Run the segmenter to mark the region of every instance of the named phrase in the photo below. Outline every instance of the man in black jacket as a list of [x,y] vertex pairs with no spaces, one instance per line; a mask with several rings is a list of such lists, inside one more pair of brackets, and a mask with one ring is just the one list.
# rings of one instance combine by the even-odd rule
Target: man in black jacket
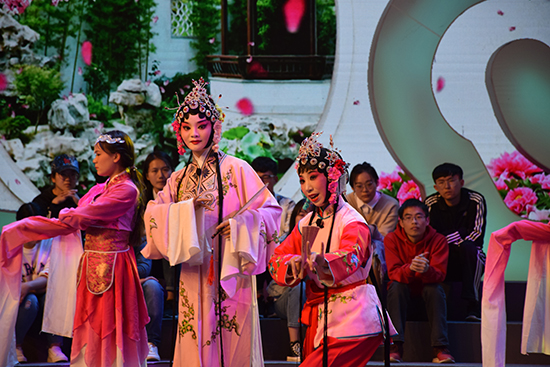
[[445,163],[438,166],[433,170],[432,175],[437,193],[433,194],[426,198],[425,203],[428,207],[430,212],[430,225],[446,237],[449,245],[449,260],[445,282],[462,281],[462,298],[468,300],[467,321],[480,321],[481,314],[479,290],[485,264],[485,254],[483,250],[483,242],[486,225],[486,203],[484,198],[480,193],[464,188],[463,171],[459,166],[451,163]]
[[75,188],[79,177],[79,166],[75,157],[62,154],[55,157],[51,164],[51,178],[53,185],[46,188],[39,195],[32,200],[40,206],[42,212],[49,218],[58,218],[61,209],[66,208],[73,208],[77,207],[79,199]]

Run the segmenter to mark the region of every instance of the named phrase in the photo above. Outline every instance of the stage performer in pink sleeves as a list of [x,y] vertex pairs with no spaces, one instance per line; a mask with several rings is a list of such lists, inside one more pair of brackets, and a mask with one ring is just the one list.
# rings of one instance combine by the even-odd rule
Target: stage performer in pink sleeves
[[[277,249],[269,262],[269,269],[276,282],[284,286],[296,286],[305,277],[307,301],[302,314],[302,322],[308,326],[303,350],[305,359],[301,366],[364,366],[383,340],[383,331],[381,306],[374,287],[366,282],[372,260],[372,248],[370,231],[363,217],[342,199],[347,179],[347,165],[331,145],[331,149],[324,148],[317,140],[320,133],[316,133],[302,142],[297,160],[297,168],[302,192],[315,206],[314,211],[303,218]],[[396,332],[391,325],[391,334]]]
[[[71,356],[71,365],[96,367],[125,366],[145,366],[148,349],[145,326],[149,320],[137,271],[134,254],[130,245],[139,244],[144,223],[140,218],[143,205],[138,186],[142,187],[140,176],[134,165],[135,156],[133,143],[126,133],[114,130],[99,136],[94,147],[95,157],[93,161],[98,174],[108,178],[107,183],[95,185],[80,200],[77,208],[64,209],[60,212],[59,219],[50,219],[42,217],[30,217],[4,227],[1,240],[2,277],[11,283],[7,271],[20,255],[22,245],[27,242],[62,235],[67,235],[79,230],[86,230],[85,244],[77,279],[65,279],[65,286],[69,287],[76,282],[77,286],[76,305],[73,328],[73,338]],[[75,246],[81,246],[79,240]],[[16,279],[20,284],[20,276]]]
[[263,366],[255,280],[253,275],[262,273],[277,243],[281,209],[276,200],[265,187],[251,166],[242,160],[225,154],[218,149],[224,115],[206,91],[206,84],[201,78],[178,108],[173,125],[181,155],[187,147],[191,153],[186,167],[172,174],[164,188],[154,201],[150,201],[144,217],[148,242],[142,253],[149,258],[166,258],[172,266],[181,263],[179,291],[179,306],[178,329],[174,360],[176,366],[223,366],[228,367]]

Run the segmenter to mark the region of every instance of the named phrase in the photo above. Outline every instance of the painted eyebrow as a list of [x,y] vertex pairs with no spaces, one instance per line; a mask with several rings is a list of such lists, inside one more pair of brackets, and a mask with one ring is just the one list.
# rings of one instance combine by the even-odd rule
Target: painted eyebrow
[[[200,120],[196,123],[200,123],[198,124],[205,122],[209,122],[209,120],[205,118],[205,119]],[[182,121],[182,124],[189,124],[188,122],[184,121]]]

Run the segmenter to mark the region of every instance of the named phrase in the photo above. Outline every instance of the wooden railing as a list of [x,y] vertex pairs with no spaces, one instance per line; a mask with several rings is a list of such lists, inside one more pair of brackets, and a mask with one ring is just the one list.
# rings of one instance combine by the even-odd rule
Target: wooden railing
[[249,79],[274,79],[278,80],[307,79],[318,80],[331,78],[334,64],[334,56],[289,56],[285,55],[271,56],[243,56],[221,55],[208,55],[207,60],[208,70],[214,76],[230,78]]

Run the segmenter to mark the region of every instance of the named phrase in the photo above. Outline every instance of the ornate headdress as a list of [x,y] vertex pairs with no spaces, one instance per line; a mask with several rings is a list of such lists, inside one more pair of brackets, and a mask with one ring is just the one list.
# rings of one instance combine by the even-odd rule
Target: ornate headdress
[[347,170],[350,165],[344,161],[338,151],[334,146],[332,136],[330,136],[330,145],[331,149],[324,148],[322,144],[317,139],[323,132],[312,133],[310,137],[305,139],[302,143],[300,147],[298,156],[296,160],[297,168],[306,165],[323,173],[328,177],[328,190],[331,194],[329,200],[329,204],[335,204],[338,196],[345,193],[346,189],[346,184],[348,180],[348,174]]
[[105,142],[109,144],[121,143],[125,143],[125,140],[119,137],[112,138],[109,134],[103,134],[99,136],[96,141],[96,144],[100,142]]
[[179,155],[185,153],[185,146],[180,134],[181,124],[184,120],[186,115],[192,110],[197,110],[207,118],[212,123],[213,129],[213,134],[212,141],[214,150],[218,151],[218,144],[221,139],[222,123],[224,121],[225,115],[221,109],[214,101],[212,97],[207,93],[206,86],[208,83],[201,78],[197,81],[193,80],[194,87],[190,93],[185,98],[183,102],[179,104],[172,126],[176,135]]

